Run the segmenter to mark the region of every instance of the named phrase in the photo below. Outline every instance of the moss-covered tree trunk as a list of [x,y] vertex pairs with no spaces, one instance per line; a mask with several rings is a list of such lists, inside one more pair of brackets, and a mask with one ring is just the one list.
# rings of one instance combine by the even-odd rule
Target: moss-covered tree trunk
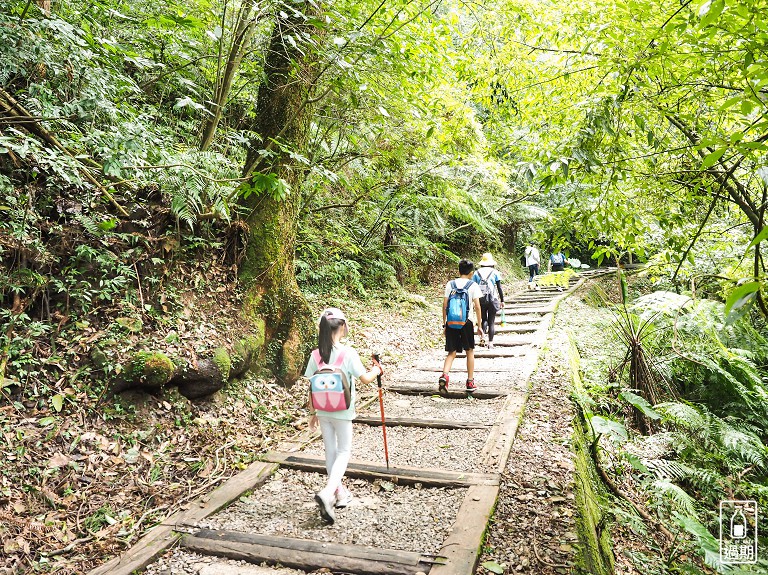
[[[304,154],[312,112],[311,93],[317,60],[315,45],[299,43],[300,39],[310,36],[316,39],[318,31],[307,20],[318,13],[315,5],[308,2],[294,5],[304,13],[280,11],[276,19],[265,64],[265,82],[260,88],[257,105],[257,118],[253,129],[261,138],[251,142],[244,171],[255,191],[242,202],[247,210],[246,221],[249,227],[249,238],[240,276],[247,289],[246,313],[264,321],[267,358],[276,375],[288,384],[295,381],[300,375],[314,330],[314,322],[307,304],[296,283],[294,265],[295,245],[300,204],[300,186],[304,175],[303,168],[290,158],[288,150]],[[260,176],[271,174],[282,179],[290,186],[290,193],[284,198],[260,189]]]

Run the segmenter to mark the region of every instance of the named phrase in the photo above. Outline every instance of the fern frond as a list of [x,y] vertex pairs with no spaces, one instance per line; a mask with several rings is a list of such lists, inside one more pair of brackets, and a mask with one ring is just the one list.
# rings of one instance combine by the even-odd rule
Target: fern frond
[[764,467],[766,462],[767,450],[766,446],[754,435],[745,433],[738,430],[721,420],[719,425],[720,431],[720,443],[733,455],[737,456],[743,461],[760,467]]
[[100,228],[95,220],[87,214],[80,213],[75,216],[75,218],[83,227],[88,233],[94,236],[99,237],[103,235],[103,230]]
[[649,484],[651,493],[661,499],[668,500],[687,515],[692,516],[696,516],[694,499],[679,486],[669,481],[661,479],[657,479]]
[[680,402],[664,402],[653,407],[662,414],[666,420],[670,421],[677,426],[692,432],[698,432],[707,427],[707,419],[699,410],[691,405]]

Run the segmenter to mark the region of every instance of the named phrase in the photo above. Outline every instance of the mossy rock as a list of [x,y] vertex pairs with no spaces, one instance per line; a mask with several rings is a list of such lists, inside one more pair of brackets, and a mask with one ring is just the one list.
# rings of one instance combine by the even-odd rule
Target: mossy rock
[[230,355],[224,347],[216,349],[210,358],[199,359],[194,367],[188,363],[178,372],[171,382],[172,386],[177,384],[179,393],[187,399],[197,399],[209,396],[225,386],[231,374],[232,362]]
[[129,363],[124,375],[127,381],[131,382],[137,387],[142,387],[152,389],[159,389],[164,385],[171,381],[176,371],[176,366],[172,360],[165,354],[158,352],[138,352],[133,357]]
[[229,352],[223,347],[219,347],[214,350],[212,360],[213,362],[219,370],[223,381],[228,381],[230,377],[231,365],[232,364]]
[[230,379],[239,377],[254,366],[259,355],[263,347],[264,339],[263,331],[261,334],[250,335],[236,342],[230,355],[231,362]]

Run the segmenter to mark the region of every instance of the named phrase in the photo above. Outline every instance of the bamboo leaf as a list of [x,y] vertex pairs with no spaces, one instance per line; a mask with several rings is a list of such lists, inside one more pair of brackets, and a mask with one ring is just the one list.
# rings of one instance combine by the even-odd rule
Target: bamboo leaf
[[723,155],[727,149],[726,147],[722,147],[717,149],[709,154],[704,158],[700,167],[700,170],[704,171],[713,166]]
[[750,249],[768,238],[768,226],[766,226],[758,233],[749,245],[747,249]]

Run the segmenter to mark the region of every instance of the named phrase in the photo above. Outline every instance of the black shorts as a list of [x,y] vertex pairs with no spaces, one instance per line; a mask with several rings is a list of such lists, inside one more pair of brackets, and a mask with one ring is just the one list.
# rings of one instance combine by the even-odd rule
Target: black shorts
[[555,272],[564,271],[564,264],[552,264],[552,271]]
[[474,327],[473,322],[469,319],[461,330],[448,327],[445,330],[445,352],[451,352],[455,351],[460,352],[470,349],[474,349]]

